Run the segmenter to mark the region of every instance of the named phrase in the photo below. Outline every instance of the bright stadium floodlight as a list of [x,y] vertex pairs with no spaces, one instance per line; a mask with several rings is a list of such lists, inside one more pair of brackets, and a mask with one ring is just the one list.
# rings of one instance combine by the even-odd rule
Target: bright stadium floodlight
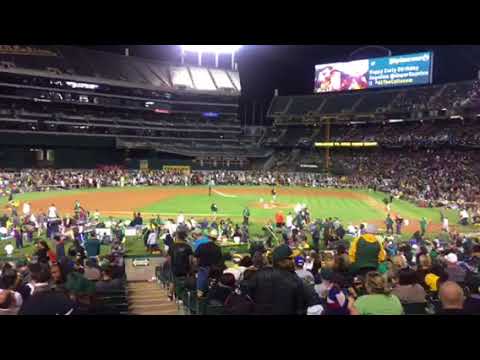
[[200,53],[208,53],[229,54],[237,52],[242,46],[243,45],[180,45],[183,51],[195,52]]
[[182,50],[182,65],[184,62],[184,52],[192,52],[197,53],[198,57],[198,65],[201,66],[202,58],[202,53],[211,53],[215,54],[215,66],[218,67],[218,62],[219,54],[230,54],[231,58],[231,65],[234,70],[234,60],[235,54],[243,45],[179,45]]

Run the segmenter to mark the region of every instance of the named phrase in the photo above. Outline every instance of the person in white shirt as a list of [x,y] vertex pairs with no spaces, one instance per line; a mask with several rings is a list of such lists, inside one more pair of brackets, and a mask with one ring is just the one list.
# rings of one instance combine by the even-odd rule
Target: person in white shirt
[[286,218],[286,226],[287,228],[291,228],[293,225],[293,217],[291,213],[289,213]]
[[185,222],[185,217],[181,211],[180,213],[177,217],[177,225],[180,224],[184,224]]
[[27,202],[26,201],[23,205],[23,212],[24,216],[28,217],[29,216],[31,211],[31,207],[29,203]]
[[355,225],[354,227],[351,223],[347,228],[347,233],[350,235],[355,235],[357,230],[356,231]]
[[445,232],[449,232],[449,222],[447,217],[443,217],[442,222],[442,230],[447,231]]
[[53,219],[58,217],[57,214],[57,210],[54,204],[52,204],[48,209],[47,216],[48,218]]
[[148,236],[147,241],[147,246],[150,251],[154,250],[153,249],[157,244],[157,240],[158,234],[156,231],[152,231]]
[[461,220],[461,224],[464,225],[468,225],[469,214],[468,213],[466,209],[463,209],[460,213]]
[[191,227],[192,229],[196,228],[198,224],[194,218],[192,218],[190,219]]
[[294,209],[295,213],[298,214],[302,209],[302,205],[298,203],[297,203]]

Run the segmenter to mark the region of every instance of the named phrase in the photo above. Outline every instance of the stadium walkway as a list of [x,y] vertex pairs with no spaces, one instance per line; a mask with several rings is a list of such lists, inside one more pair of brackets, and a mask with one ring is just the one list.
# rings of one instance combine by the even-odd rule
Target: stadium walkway
[[176,303],[169,300],[168,297],[167,290],[162,288],[155,282],[128,282],[128,302],[129,304],[128,311],[130,315],[180,315]]

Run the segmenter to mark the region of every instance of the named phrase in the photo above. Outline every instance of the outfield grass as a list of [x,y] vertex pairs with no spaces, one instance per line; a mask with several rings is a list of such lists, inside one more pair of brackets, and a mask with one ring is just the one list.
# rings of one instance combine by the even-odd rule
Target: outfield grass
[[[141,209],[141,211],[151,213],[156,213],[167,216],[175,216],[181,211],[189,215],[196,217],[202,217],[211,216],[210,206],[214,202],[219,208],[218,217],[242,217],[242,212],[245,207],[249,207],[252,219],[273,219],[279,209],[269,209],[259,208],[260,195],[242,195],[235,198],[224,197],[217,195],[210,197],[207,195],[180,195],[148,206]],[[327,197],[307,197],[282,195],[277,198],[278,203],[291,205],[290,209],[281,209],[286,215],[290,210],[293,214],[293,206],[298,203],[306,204],[314,218],[336,217],[352,222],[357,221],[378,219],[382,217],[382,213],[361,200],[357,199],[350,199]],[[270,197],[263,199],[269,203]],[[228,190],[221,190],[228,192]]]

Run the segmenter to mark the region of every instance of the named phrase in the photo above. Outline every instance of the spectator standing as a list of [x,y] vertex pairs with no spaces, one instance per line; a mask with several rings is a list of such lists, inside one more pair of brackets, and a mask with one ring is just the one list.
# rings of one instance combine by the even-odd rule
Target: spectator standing
[[294,264],[292,256],[292,251],[287,245],[283,244],[274,249],[272,256],[273,266],[266,266],[259,270],[253,275],[248,284],[249,293],[254,303],[254,313],[268,315],[305,315],[308,308],[320,304],[320,301],[312,287],[307,287],[301,279],[294,273]]
[[84,245],[87,257],[91,258],[95,258],[100,255],[101,244],[99,240],[97,238],[95,232],[91,232],[93,233],[89,234],[87,240],[86,240]]
[[245,207],[243,211],[243,224],[245,225],[249,225],[249,223],[250,211],[248,207]]
[[215,243],[218,237],[218,232],[212,228],[209,235],[209,241],[197,247],[194,255],[197,260],[198,264],[197,283],[197,288],[199,297],[202,297],[206,292],[208,288],[208,283],[209,273],[212,267],[220,267],[222,264],[222,253],[220,247]]
[[305,262],[305,258],[302,256],[298,256],[294,258],[295,264],[295,272],[299,278],[303,280],[306,284],[313,285],[314,285],[314,277],[312,273],[304,268]]
[[[381,262],[385,261],[386,257],[386,253],[385,250],[379,241],[373,233],[365,233],[353,241],[349,250],[349,255],[351,267],[353,273],[365,273],[372,270],[376,270]],[[375,232],[372,227],[369,232]]]
[[192,270],[192,261],[193,251],[190,245],[186,241],[186,232],[176,232],[176,240],[172,247],[171,258],[171,269],[174,280],[172,288],[170,290],[170,298],[173,299],[174,284],[179,281],[184,282],[187,276],[191,274]]
[[201,244],[206,243],[209,241],[208,236],[207,236],[203,233],[201,229],[197,228],[192,231],[193,240],[194,238],[193,245],[193,251],[197,251],[196,250]]
[[65,258],[65,251],[64,240],[61,235],[58,235],[58,234],[54,236],[54,239],[56,247],[56,252],[57,260],[60,261],[64,256]]

